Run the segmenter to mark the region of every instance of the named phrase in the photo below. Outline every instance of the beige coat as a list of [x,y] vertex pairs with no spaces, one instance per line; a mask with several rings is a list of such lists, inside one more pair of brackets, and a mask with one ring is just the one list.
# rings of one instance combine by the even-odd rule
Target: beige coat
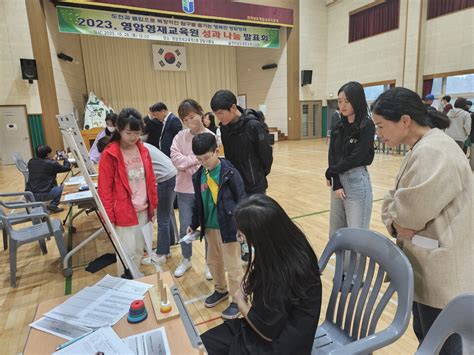
[[449,301],[458,295],[467,292],[474,292],[474,243],[473,220],[473,177],[467,159],[456,143],[442,131],[436,128],[427,132],[405,157],[396,180],[396,187],[385,196],[382,208],[382,221],[390,231],[393,221],[405,228],[416,230],[418,235],[438,240],[440,246],[435,249],[426,249],[415,245],[410,241],[403,242],[403,249],[413,266],[415,287],[414,301],[436,308],[444,308]]

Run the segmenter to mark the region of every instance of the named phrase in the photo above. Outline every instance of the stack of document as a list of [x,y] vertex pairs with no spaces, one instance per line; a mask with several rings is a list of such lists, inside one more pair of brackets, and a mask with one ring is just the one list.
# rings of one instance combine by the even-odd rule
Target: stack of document
[[72,354],[115,354],[120,355],[124,354],[147,355],[167,355],[171,354],[164,327],[159,328],[122,339],[121,340],[111,327],[105,327],[99,329],[76,341],[70,342],[70,344],[59,350],[54,353],[59,355]]
[[107,275],[103,279],[93,286],[85,288],[69,298],[63,303],[45,314],[43,317],[29,325],[35,328],[47,332],[66,339],[73,339],[94,329],[106,326],[111,326],[115,324],[128,312],[131,302],[138,299],[143,299],[145,294],[152,285],[132,280],[128,280]]

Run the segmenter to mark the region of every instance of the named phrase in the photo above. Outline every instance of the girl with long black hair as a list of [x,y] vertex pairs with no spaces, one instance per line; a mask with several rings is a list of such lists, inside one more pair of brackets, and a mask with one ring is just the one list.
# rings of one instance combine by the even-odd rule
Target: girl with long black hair
[[278,203],[266,195],[256,194],[239,203],[235,211],[235,216],[239,240],[248,242],[251,261],[247,267],[241,287],[233,297],[244,318],[231,320],[208,331],[201,336],[208,354],[254,354],[259,353],[310,354],[320,315],[322,288],[317,258],[310,244],[301,230],[296,226]]
[[372,208],[372,188],[367,166],[372,163],[374,156],[374,146],[375,126],[368,114],[368,109],[364,90],[361,84],[357,82],[348,82],[338,90],[338,104],[341,116],[338,122],[332,124],[330,143],[328,154],[328,168],[326,172],[327,185],[332,187],[330,210],[330,225],[329,236],[331,237],[338,229],[348,227],[356,227],[368,229],[370,221]]

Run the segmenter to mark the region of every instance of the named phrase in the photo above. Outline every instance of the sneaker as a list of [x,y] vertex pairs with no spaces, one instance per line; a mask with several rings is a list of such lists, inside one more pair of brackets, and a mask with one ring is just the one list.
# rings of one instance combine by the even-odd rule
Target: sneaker
[[56,206],[50,206],[52,205],[48,206],[47,205],[47,209],[52,213],[59,213],[64,211],[64,209],[62,208],[60,208]]
[[176,269],[174,273],[175,278],[176,277],[180,277],[183,276],[188,269],[191,268],[192,265],[190,260],[188,259],[183,259],[179,266]]
[[207,265],[205,267],[205,276],[207,280],[213,280],[213,277]]
[[227,299],[228,299],[229,295],[228,292],[222,293],[221,293],[217,291],[213,291],[215,292],[205,299],[205,307],[210,308],[214,307],[215,306],[221,302]]
[[145,265],[160,264],[166,263],[166,256],[164,255],[158,255],[154,252],[151,252],[151,255],[147,256],[142,259],[141,264]]
[[221,313],[222,318],[227,319],[229,320],[238,318],[240,315],[241,314],[237,304],[235,302],[231,302],[227,308]]

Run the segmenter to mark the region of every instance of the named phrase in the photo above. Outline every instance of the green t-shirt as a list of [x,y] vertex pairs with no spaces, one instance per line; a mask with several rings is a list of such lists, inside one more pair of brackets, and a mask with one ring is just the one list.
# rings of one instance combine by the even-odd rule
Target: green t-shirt
[[208,183],[208,174],[214,180],[217,185],[220,185],[220,180],[221,162],[213,169],[209,171],[207,169],[203,168],[201,176],[201,194],[203,202],[205,225],[206,228],[215,229],[219,229],[219,225],[218,220],[216,204],[214,202]]

